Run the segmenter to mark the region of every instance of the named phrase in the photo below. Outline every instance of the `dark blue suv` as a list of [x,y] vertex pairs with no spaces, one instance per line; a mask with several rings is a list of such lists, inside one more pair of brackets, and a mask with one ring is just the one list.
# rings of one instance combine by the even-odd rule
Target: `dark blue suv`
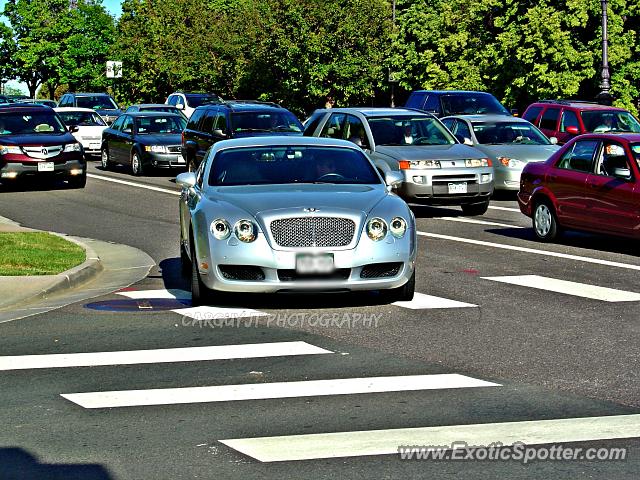
[[493,95],[485,92],[448,90],[443,91],[433,90],[417,90],[412,92],[405,105],[406,108],[413,108],[428,112],[440,117],[452,115],[469,114],[487,114],[510,115],[510,113]]

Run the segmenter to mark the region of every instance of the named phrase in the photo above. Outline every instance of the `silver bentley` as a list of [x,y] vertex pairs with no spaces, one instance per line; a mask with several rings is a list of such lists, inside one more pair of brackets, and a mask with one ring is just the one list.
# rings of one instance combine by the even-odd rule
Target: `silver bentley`
[[381,290],[390,301],[413,299],[415,284],[416,235],[415,218],[405,202],[391,191],[404,179],[398,172],[389,172],[384,179],[359,147],[348,141],[305,137],[259,137],[221,141],[211,147],[197,171],[180,174],[175,180],[182,188],[180,200],[180,249],[184,271],[190,271],[193,303],[197,305],[213,301],[216,292],[289,292]]

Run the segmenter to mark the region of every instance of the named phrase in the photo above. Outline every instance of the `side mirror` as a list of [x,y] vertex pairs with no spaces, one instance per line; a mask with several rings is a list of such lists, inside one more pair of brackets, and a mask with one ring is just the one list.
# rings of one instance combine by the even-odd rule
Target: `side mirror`
[[213,132],[214,135],[220,137],[225,136],[225,133],[220,129],[214,129]]
[[572,135],[577,135],[579,134],[579,130],[578,127],[574,126],[567,126],[565,130],[566,130],[566,132]]
[[549,138],[551,144],[553,145],[557,145],[558,143],[558,139],[554,136],[553,136]]
[[626,168],[614,168],[613,173],[614,177],[621,179],[627,180],[631,178],[631,173],[630,169]]
[[176,108],[180,110],[184,110],[185,106],[183,105],[185,104],[179,103],[175,105]]
[[404,173],[397,171],[387,171],[384,175],[385,182],[387,186],[392,188],[401,184],[404,180]]
[[180,174],[176,178],[176,183],[184,189],[188,190],[192,188],[196,185],[196,176],[194,172],[185,172]]
[[75,125],[72,125],[68,127],[68,129],[70,133],[74,133],[79,131],[79,126]]

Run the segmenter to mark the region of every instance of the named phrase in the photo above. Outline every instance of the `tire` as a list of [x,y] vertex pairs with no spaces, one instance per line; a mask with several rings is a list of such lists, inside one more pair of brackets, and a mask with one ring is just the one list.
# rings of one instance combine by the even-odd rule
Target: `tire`
[[414,269],[413,274],[407,282],[403,286],[385,291],[385,296],[389,303],[392,303],[398,301],[409,301],[413,300],[415,291],[415,278],[416,274]]
[[483,215],[488,210],[489,204],[489,200],[481,203],[469,204],[465,204],[461,205],[462,211],[465,215],[470,216],[476,216]]
[[191,274],[192,264],[191,260],[188,255],[181,240],[180,242],[180,251],[181,271],[182,277],[186,277]]
[[211,292],[201,280],[197,264],[195,251],[192,248],[191,269],[191,282],[192,304],[193,307],[206,305],[211,296]]
[[557,238],[560,230],[555,212],[553,208],[548,201],[544,200],[535,204],[535,206],[532,217],[532,226],[537,239],[544,242],[550,242]]
[[132,172],[134,176],[143,176],[145,172],[145,168],[141,158],[139,154],[135,151],[132,155],[131,160],[131,164]]
[[68,184],[70,188],[81,189],[81,188],[85,188],[87,179],[86,170],[82,175],[78,176],[72,176],[68,178]]
[[104,171],[109,169],[113,167],[113,163],[110,159],[107,147],[103,147],[101,151],[101,165]]

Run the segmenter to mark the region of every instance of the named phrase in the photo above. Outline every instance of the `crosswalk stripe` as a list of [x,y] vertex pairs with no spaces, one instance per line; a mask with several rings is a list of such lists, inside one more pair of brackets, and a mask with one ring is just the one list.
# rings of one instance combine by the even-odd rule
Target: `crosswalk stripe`
[[415,293],[412,301],[401,301],[395,302],[392,304],[403,308],[416,309],[440,309],[453,308],[476,307],[478,306],[476,305],[457,301],[435,296],[428,295],[420,293]]
[[80,353],[11,356],[0,357],[0,371],[51,368],[61,368],[94,366],[160,363],[256,358],[280,356],[326,354],[334,352],[300,341],[282,342],[177,348],[146,350],[120,351]]
[[513,228],[519,229],[526,228],[518,225],[507,224],[489,221],[475,219],[463,217],[433,217],[434,220],[438,220],[455,222],[475,224]]
[[119,295],[127,297],[131,299],[167,299],[190,300],[192,297],[191,292],[179,289],[157,289],[155,290],[130,290],[115,292]]
[[519,443],[530,445],[577,442],[640,437],[640,414],[627,415],[479,424],[392,429],[283,436],[229,439],[220,442],[244,454],[263,462],[270,462],[397,454],[400,446],[449,446],[463,442],[468,445],[487,446],[498,442],[504,445]]
[[62,394],[63,397],[87,409],[120,407],[233,401],[299,397],[326,396],[440,389],[448,389],[502,386],[498,384],[457,374],[437,374],[433,375],[422,375],[354,378],[302,381],[195,387],[118,391],[93,392]]
[[483,279],[526,287],[570,295],[609,302],[617,302],[640,301],[640,293],[633,292],[586,284],[535,275],[521,275],[518,276],[481,277]]

